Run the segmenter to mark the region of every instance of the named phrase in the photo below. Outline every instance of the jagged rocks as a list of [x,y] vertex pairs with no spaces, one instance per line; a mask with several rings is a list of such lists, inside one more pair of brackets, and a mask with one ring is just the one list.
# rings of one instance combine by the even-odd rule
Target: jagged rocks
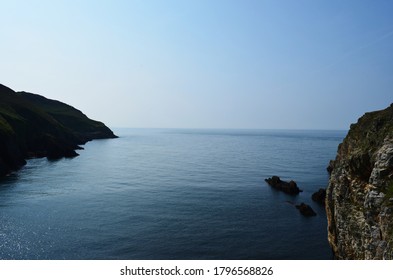
[[304,203],[302,203],[299,205],[294,206],[299,210],[301,214],[307,217],[315,216],[317,215],[313,209],[308,205]]
[[299,189],[295,181],[292,180],[288,182],[284,181],[283,181],[277,176],[273,176],[273,177],[265,179],[266,182],[271,186],[276,189],[284,192],[291,195],[296,195],[298,194],[303,191]]
[[[270,186],[274,188],[290,195],[296,195],[298,194],[303,191],[299,189],[295,181],[292,180],[288,182],[284,181],[283,181],[277,176],[273,176],[270,178],[265,179],[265,180]],[[304,203],[299,204],[301,205],[295,205],[295,207],[299,210],[301,214],[307,217],[313,216],[317,215],[316,214],[312,208],[308,205]],[[286,201],[290,204],[294,205],[294,203],[290,201]]]
[[329,174],[331,174],[334,168],[334,160],[330,160],[329,163],[329,164],[326,169]]
[[318,191],[312,194],[312,200],[320,204],[325,205],[326,191],[326,189],[320,188]]

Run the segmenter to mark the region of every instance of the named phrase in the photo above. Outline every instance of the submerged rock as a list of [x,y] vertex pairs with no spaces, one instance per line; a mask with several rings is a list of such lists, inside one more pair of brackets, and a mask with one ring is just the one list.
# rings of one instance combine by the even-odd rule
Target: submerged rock
[[308,205],[304,203],[302,203],[299,205],[294,206],[299,210],[301,214],[307,217],[315,216],[317,215],[313,209]]
[[288,194],[295,195],[300,194],[298,193],[303,191],[299,189],[295,181],[292,180],[288,182],[284,181],[283,181],[277,176],[273,176],[273,177],[265,179],[266,182],[271,186],[276,189],[284,192]]

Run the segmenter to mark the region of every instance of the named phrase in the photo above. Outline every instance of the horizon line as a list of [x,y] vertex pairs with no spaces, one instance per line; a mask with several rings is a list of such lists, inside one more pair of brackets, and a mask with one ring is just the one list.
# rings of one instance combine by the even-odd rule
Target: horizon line
[[222,128],[206,127],[138,127],[116,126],[110,126],[110,128],[115,129],[169,129],[190,130],[276,130],[285,131],[283,130],[290,131],[349,131],[349,128],[345,129],[335,129],[313,128],[228,128],[220,127]]

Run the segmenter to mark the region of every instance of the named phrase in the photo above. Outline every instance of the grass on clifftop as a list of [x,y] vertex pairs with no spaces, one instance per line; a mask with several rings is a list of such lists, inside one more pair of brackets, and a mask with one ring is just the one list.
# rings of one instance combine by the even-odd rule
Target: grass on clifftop
[[354,141],[358,141],[356,147],[360,147],[360,151],[358,152],[371,154],[374,153],[374,150],[370,150],[370,147],[377,147],[382,144],[386,137],[393,137],[393,103],[389,107],[383,110],[371,112],[365,114],[359,119],[357,123],[352,125],[347,137]]

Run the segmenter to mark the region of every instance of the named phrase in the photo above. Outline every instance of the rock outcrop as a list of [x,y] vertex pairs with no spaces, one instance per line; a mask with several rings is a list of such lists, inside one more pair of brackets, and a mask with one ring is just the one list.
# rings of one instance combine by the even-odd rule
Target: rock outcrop
[[78,146],[84,144],[88,141],[95,139],[112,138],[116,138],[112,131],[102,123],[97,121],[91,120],[80,111],[68,105],[58,101],[48,99],[42,96],[25,92],[16,92],[7,87],[0,84],[0,177],[23,166],[28,158],[37,157],[46,157],[53,159],[64,157],[73,157],[79,155],[74,151],[81,148]]
[[312,194],[312,200],[320,204],[325,205],[326,195],[326,189],[320,188],[318,191]]
[[330,161],[326,169],[327,170],[329,174],[331,174],[333,169],[334,169],[334,160],[330,160]]
[[359,119],[357,123],[352,125],[345,139],[339,146],[336,158],[333,163],[328,165],[332,168],[326,196],[326,207],[328,222],[328,239],[336,259],[393,259],[393,150],[393,104],[385,110],[367,113]]
[[299,189],[295,181],[292,180],[288,182],[284,181],[283,181],[277,176],[273,176],[273,177],[265,179],[266,182],[271,186],[276,189],[284,192],[288,194],[295,195],[300,194],[298,193],[303,191]]
[[315,216],[317,215],[313,209],[308,204],[302,203],[299,205],[294,206],[299,210],[301,214],[307,217]]

